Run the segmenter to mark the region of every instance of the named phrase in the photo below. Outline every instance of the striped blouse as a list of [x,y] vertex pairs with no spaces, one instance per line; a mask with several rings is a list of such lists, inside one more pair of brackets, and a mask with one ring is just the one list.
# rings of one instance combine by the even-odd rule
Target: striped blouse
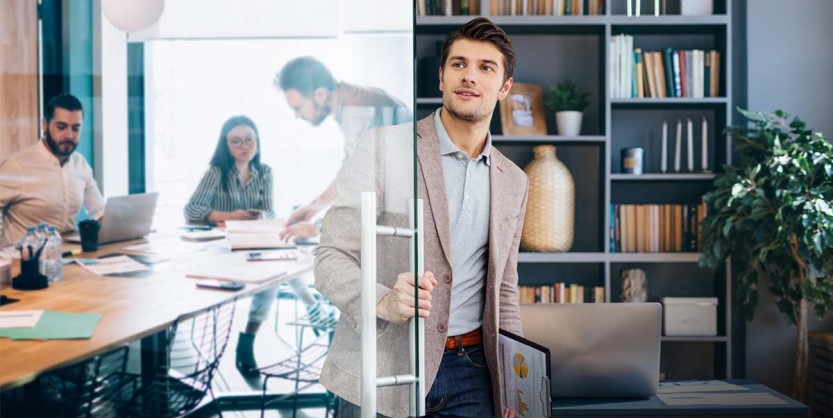
[[184,209],[185,218],[190,223],[207,223],[209,214],[213,211],[231,212],[238,209],[247,210],[262,210],[266,218],[274,218],[272,191],[272,174],[269,165],[261,164],[260,169],[250,166],[250,181],[245,185],[240,184],[237,168],[231,167],[228,178],[228,191],[223,190],[221,183],[221,170],[213,165],[207,171]]

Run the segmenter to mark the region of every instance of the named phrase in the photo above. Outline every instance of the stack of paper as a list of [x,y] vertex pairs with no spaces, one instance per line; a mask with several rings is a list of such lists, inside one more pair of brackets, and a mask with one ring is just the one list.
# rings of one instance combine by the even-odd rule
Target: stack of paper
[[232,250],[243,249],[268,249],[295,248],[295,245],[280,238],[280,233],[284,228],[284,219],[266,219],[264,220],[236,221],[226,221],[226,235]]
[[35,339],[39,340],[62,339],[87,339],[91,337],[102,315],[98,313],[72,313],[49,311],[5,311],[0,314],[0,338],[8,338],[14,340],[22,340]]

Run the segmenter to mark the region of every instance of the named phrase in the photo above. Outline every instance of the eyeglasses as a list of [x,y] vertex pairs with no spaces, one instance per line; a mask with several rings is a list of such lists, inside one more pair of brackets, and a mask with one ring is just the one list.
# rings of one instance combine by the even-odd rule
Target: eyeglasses
[[228,139],[229,145],[235,148],[239,148],[241,146],[245,143],[246,145],[251,146],[255,145],[257,141],[257,137],[235,138],[237,137]]

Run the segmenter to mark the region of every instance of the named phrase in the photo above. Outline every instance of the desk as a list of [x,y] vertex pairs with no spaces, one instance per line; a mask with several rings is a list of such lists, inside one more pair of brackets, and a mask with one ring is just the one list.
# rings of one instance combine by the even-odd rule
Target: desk
[[809,411],[808,407],[765,386],[748,380],[732,380],[728,382],[741,386],[748,387],[750,391],[738,392],[734,393],[768,393],[784,401],[783,405],[766,405],[762,406],[748,405],[727,406],[723,405],[672,406],[668,406],[656,397],[644,399],[626,400],[608,400],[598,399],[576,400],[553,400],[553,417],[649,417],[653,418],[662,417],[737,417],[796,418],[805,418],[809,416]]
[[[0,338],[0,391],[20,386],[32,381],[45,372],[63,367],[109,351],[132,341],[151,336],[171,326],[177,317],[198,312],[231,300],[236,297],[248,296],[277,283],[310,271],[314,257],[307,253],[301,253],[297,261],[275,262],[276,268],[288,272],[283,276],[259,284],[247,284],[246,288],[235,292],[196,288],[194,279],[184,277],[186,272],[213,254],[229,252],[223,240],[197,244],[182,241],[182,246],[210,246],[206,250],[186,255],[153,265],[153,271],[140,277],[111,277],[95,275],[75,264],[64,266],[64,277],[62,281],[51,284],[47,289],[34,291],[3,290],[3,294],[21,301],[0,307],[0,311],[7,310],[52,310],[81,313],[102,313],[102,318],[90,340],[13,341]],[[139,240],[102,246],[97,253],[83,253],[82,257],[96,257],[120,251],[123,247],[147,241]],[[147,239],[157,239],[158,235],[154,234]]]

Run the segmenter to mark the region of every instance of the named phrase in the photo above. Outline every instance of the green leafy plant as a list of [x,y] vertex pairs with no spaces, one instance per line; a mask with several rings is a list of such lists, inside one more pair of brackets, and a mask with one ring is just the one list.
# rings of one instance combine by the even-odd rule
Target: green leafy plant
[[781,111],[769,114],[739,110],[750,122],[747,126],[727,128],[739,159],[738,166],[726,166],[724,172],[717,176],[712,190],[705,195],[707,213],[702,226],[704,248],[700,262],[702,266],[717,268],[731,256],[736,313],[748,320],[752,318],[758,301],[759,286],[765,284],[774,296],[779,310],[788,324],[796,325],[796,352],[793,396],[802,401],[806,395],[807,351],[807,316],[810,305],[819,318],[833,311],[833,167],[833,146],[819,133],[806,129],[804,122]]
[[545,94],[545,106],[552,109],[557,112],[560,111],[583,111],[590,103],[590,93],[579,93],[577,83],[573,81],[567,80],[550,87],[552,88]]

